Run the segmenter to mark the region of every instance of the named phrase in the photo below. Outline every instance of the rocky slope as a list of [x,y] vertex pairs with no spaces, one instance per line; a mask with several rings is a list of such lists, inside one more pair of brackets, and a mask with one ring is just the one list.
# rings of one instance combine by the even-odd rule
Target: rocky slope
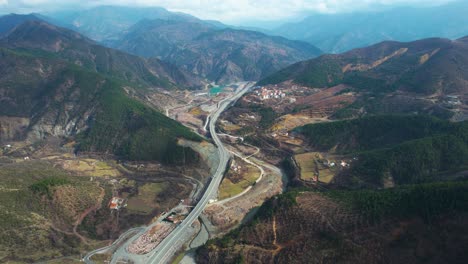
[[242,80],[257,80],[293,63],[307,58],[311,58],[320,54],[319,50],[313,46],[303,42],[292,41],[279,37],[273,37],[252,31],[228,29],[221,29],[209,23],[202,21],[197,22],[189,21],[159,20],[145,20],[132,27],[126,35],[112,44],[113,47],[138,55],[148,57],[157,57],[171,62],[191,72],[213,81],[224,83]]

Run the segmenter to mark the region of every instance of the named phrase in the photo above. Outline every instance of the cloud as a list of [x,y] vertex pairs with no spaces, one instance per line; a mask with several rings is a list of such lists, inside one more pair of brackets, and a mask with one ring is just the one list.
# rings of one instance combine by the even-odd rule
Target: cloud
[[86,7],[100,5],[148,6],[159,6],[164,7],[172,11],[178,11],[188,13],[204,19],[214,19],[229,22],[248,20],[278,20],[292,17],[309,12],[330,13],[348,12],[352,11],[386,7],[399,5],[414,6],[443,4],[454,0],[433,0],[429,1],[425,0],[87,0],[69,0],[65,1],[61,0],[16,0],[8,2],[8,0],[0,0],[0,3],[9,7],[11,12],[22,11],[40,12],[50,9],[58,9],[68,7]]

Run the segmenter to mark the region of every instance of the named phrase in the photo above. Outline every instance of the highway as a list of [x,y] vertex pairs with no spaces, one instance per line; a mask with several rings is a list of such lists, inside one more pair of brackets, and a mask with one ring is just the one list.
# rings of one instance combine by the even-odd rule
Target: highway
[[155,263],[153,264],[165,263],[170,260],[170,259],[177,249],[176,247],[182,234],[190,227],[203,211],[209,200],[217,197],[217,192],[227,166],[230,157],[228,152],[223,145],[216,132],[216,123],[219,117],[226,109],[230,104],[236,101],[253,86],[251,83],[247,83],[243,87],[239,89],[235,95],[220,102],[219,107],[213,115],[211,116],[209,124],[209,130],[213,140],[218,149],[220,160],[218,167],[214,175],[212,175],[212,179],[203,196],[195,207],[181,224],[167,237],[155,248],[149,258],[147,263]]
[[[197,204],[185,219],[153,250],[149,253],[144,255],[138,255],[132,254],[127,251],[127,246],[134,241],[141,235],[152,227],[152,225],[145,227],[132,229],[126,232],[116,241],[110,246],[92,251],[83,258],[84,263],[90,264],[94,263],[89,259],[92,255],[105,252],[117,246],[117,250],[113,254],[111,263],[124,263],[129,260],[133,263],[151,263],[158,264],[167,263],[171,258],[188,240],[188,235],[190,232],[191,226],[198,218],[203,211],[209,200],[217,198],[217,193],[229,160],[230,155],[219,138],[216,132],[216,123],[219,117],[231,104],[235,102],[251,88],[254,86],[254,83],[248,82],[241,84],[234,95],[219,102],[217,110],[208,117],[209,123],[208,125],[211,136],[218,150],[220,160],[216,172],[212,175],[208,186]],[[128,239],[126,242],[119,246],[117,244],[121,242],[131,234],[137,232],[137,234]]]
[[140,233],[144,231],[146,229],[143,227],[137,227],[128,230],[122,234],[121,233],[120,237],[116,240],[110,245],[106,247],[97,249],[88,253],[82,260],[86,263],[93,263],[90,259],[93,255],[97,254],[104,253],[109,250],[116,246],[123,241],[128,237],[134,233]]

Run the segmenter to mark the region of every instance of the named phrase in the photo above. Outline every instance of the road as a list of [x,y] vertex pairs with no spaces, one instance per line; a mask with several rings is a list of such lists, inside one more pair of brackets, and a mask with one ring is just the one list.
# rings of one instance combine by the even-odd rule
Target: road
[[149,258],[147,263],[155,263],[153,264],[165,263],[170,260],[170,259],[177,249],[173,247],[178,243],[181,236],[193,223],[203,211],[209,200],[217,197],[217,193],[229,160],[229,154],[216,133],[216,123],[219,117],[226,109],[230,104],[236,101],[254,85],[250,83],[246,83],[241,89],[239,89],[235,95],[220,102],[218,110],[210,117],[209,130],[213,140],[218,149],[220,160],[218,167],[214,175],[212,175],[212,179],[203,196],[195,207],[181,224],[167,237],[158,245]]
[[[132,254],[127,251],[127,246],[135,240],[146,231],[151,229],[152,225],[138,229],[138,233],[129,239],[114,252],[111,263],[118,263],[121,261],[130,260],[134,263],[149,263],[160,264],[168,262],[180,247],[187,242],[188,238],[186,234],[190,233],[191,226],[198,218],[203,211],[209,200],[217,198],[217,193],[230,157],[229,153],[223,145],[216,132],[216,123],[219,117],[230,105],[236,101],[251,88],[254,86],[254,83],[243,83],[233,96],[223,100],[218,103],[218,108],[214,113],[209,116],[209,130],[214,142],[217,147],[220,159],[216,172],[211,176],[211,180],[202,197],[194,208],[184,220],[154,249],[149,253],[145,255],[136,255]],[[88,264],[92,264],[90,257],[95,254],[105,252],[118,245],[116,242],[120,242],[129,236],[129,230],[115,242],[111,246],[99,249],[89,253],[83,260]]]
[[133,228],[128,230],[122,234],[121,234],[119,238],[110,245],[106,247],[94,250],[94,251],[88,253],[82,260],[86,263],[93,263],[90,259],[93,255],[101,253],[104,253],[110,249],[115,248],[113,247],[119,246],[117,245],[126,239],[126,238],[135,233],[138,233],[143,231],[146,229],[143,227],[136,227],[138,228]]

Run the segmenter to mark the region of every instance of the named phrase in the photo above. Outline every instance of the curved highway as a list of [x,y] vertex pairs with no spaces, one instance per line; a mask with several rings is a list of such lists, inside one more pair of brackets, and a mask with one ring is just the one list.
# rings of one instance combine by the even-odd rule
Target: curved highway
[[154,249],[149,253],[145,255],[138,255],[137,257],[127,252],[126,248],[127,244],[134,240],[138,236],[143,234],[146,229],[142,228],[133,229],[126,232],[115,242],[110,246],[96,250],[87,254],[83,260],[87,263],[93,263],[89,258],[96,253],[102,253],[114,247],[131,233],[136,231],[140,231],[137,236],[134,236],[121,246],[113,255],[111,263],[117,263],[121,261],[131,260],[134,263],[149,263],[160,264],[168,262],[175,253],[186,242],[187,238],[186,234],[190,232],[191,225],[200,215],[203,211],[209,200],[217,198],[217,192],[227,166],[230,157],[228,152],[223,145],[216,132],[216,123],[221,113],[227,109],[231,104],[235,102],[252,87],[255,83],[243,83],[233,96],[225,99],[218,103],[218,109],[209,117],[209,130],[212,138],[218,149],[220,160],[216,171],[211,177],[210,183],[207,187],[205,192],[202,197],[194,208],[184,220]]
[[209,200],[217,197],[218,188],[221,182],[229,160],[229,154],[216,133],[216,122],[222,112],[232,103],[236,101],[253,86],[251,83],[247,83],[243,87],[239,89],[235,95],[220,102],[218,110],[211,116],[209,124],[209,131],[218,149],[220,160],[218,167],[214,175],[212,175],[210,183],[205,193],[198,203],[183,222],[167,237],[154,249],[147,263],[153,263],[155,264],[164,263],[170,260],[170,259],[177,249],[177,245],[182,234],[187,231],[187,230],[203,211]]

